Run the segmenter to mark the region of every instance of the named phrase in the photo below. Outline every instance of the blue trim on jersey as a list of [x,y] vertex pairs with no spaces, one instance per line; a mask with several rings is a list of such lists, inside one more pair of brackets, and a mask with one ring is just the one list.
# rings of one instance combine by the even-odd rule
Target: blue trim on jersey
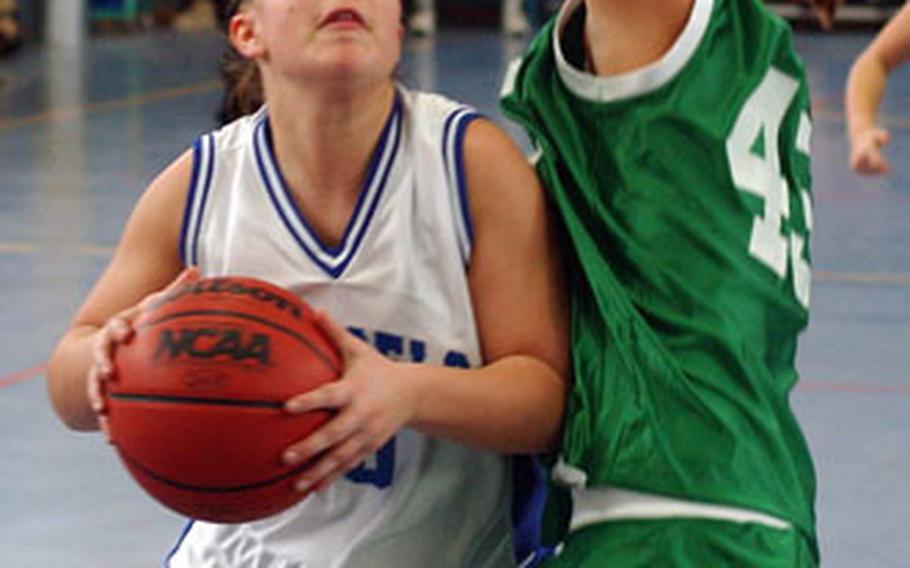
[[371,159],[366,178],[343,236],[338,245],[333,247],[323,243],[298,207],[288,187],[275,157],[271,141],[269,121],[267,115],[254,129],[254,145],[257,164],[266,190],[273,205],[288,231],[309,257],[330,276],[337,279],[345,270],[358,251],[378,207],[399,150],[402,127],[401,123],[402,105],[400,98],[396,93],[394,105],[381,135],[379,144]]
[[538,549],[532,552],[527,556],[523,558],[516,558],[518,568],[536,568],[542,566],[544,562],[550,558],[556,557],[556,547],[540,546]]
[[184,527],[175,544],[163,560],[162,566],[165,568],[169,568],[171,560],[180,548],[195,523],[195,520],[190,519]]
[[473,245],[473,224],[470,211],[464,160],[464,140],[467,128],[475,119],[484,118],[480,114],[466,107],[462,107],[450,113],[445,122],[442,147],[445,170],[451,186],[450,190],[454,192],[452,208],[459,210],[457,222],[461,224],[457,228],[459,245],[462,251],[463,261],[467,266],[470,256],[470,251]]
[[215,144],[214,137],[209,135],[204,138],[209,148],[209,161],[206,173],[205,181],[203,187],[203,193],[199,201],[199,209],[197,215],[197,222],[193,239],[194,244],[192,261],[194,266],[198,264],[198,259],[199,237],[206,206],[211,190],[216,159]]
[[455,158],[456,162],[455,167],[457,186],[461,206],[462,220],[467,233],[469,244],[473,245],[474,238],[473,223],[470,213],[464,162],[464,140],[467,128],[471,122],[482,117],[477,113],[471,113],[462,117],[457,126],[455,137]]
[[[185,208],[180,240],[180,256],[185,266],[194,266],[198,264],[198,245],[205,208],[210,193],[215,163],[215,143],[212,135],[206,135],[199,138],[194,144],[194,156],[193,171]],[[205,167],[204,174],[201,170]]]
[[547,496],[546,471],[536,456],[523,454],[512,456],[512,483],[513,487],[511,512],[513,528],[513,544],[516,558],[521,568],[537,566],[547,555],[548,549],[541,545],[542,538],[541,531],[543,515]]
[[[381,145],[374,157],[374,162],[371,166],[369,177],[371,182],[377,171],[379,157],[383,154],[389,135],[389,129],[394,125],[392,145],[392,152],[380,174],[380,178],[361,230],[355,236],[355,240],[352,246],[350,257],[345,264],[345,268],[361,245],[377,209],[397,156],[402,135],[401,112],[401,102],[396,94],[396,101],[392,116],[383,133]],[[348,239],[346,234],[343,242]],[[343,272],[344,267],[340,267]]]
[[181,259],[184,265],[188,266],[187,249],[187,234],[194,204],[199,173],[201,156],[201,138],[197,138],[193,145],[193,162],[191,178],[188,190],[184,211],[180,234],[179,249]]
[[258,145],[254,145],[257,164],[268,195],[273,207],[292,236],[298,244],[311,259],[316,264],[323,268],[323,270],[329,271],[310,250],[293,229],[291,223],[277,199],[266,174],[262,156],[259,149]]

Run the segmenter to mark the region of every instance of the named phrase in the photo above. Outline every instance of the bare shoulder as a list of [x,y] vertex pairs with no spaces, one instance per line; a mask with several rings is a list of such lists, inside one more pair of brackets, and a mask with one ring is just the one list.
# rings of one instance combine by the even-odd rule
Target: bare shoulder
[[501,127],[490,119],[482,118],[472,122],[467,131],[464,150],[467,158],[482,163],[488,162],[492,164],[499,163],[507,168],[510,164],[501,162],[505,161],[520,162],[519,167],[525,168],[529,167],[528,161],[512,137]]
[[543,190],[533,167],[519,147],[504,130],[490,121],[476,120],[469,128],[464,148],[470,212],[473,220],[474,236],[469,267],[469,278],[485,355],[492,360],[507,354],[529,353],[545,362],[562,377],[567,373],[566,321],[560,256]]
[[191,151],[187,151],[173,162],[154,179],[140,198],[127,221],[116,250],[106,269],[76,315],[73,325],[86,324],[100,326],[115,313],[134,304],[147,294],[163,287],[175,277],[183,267],[179,246],[184,208],[192,177],[193,155]]
[[168,203],[172,206],[177,205],[182,207],[183,203],[187,196],[192,179],[194,164],[194,155],[192,150],[187,150],[172,162],[161,172],[155,178],[148,187],[143,198],[162,201]]
[[151,182],[137,203],[127,223],[121,245],[127,244],[130,239],[135,239],[137,232],[140,238],[160,242],[174,243],[175,248],[182,227],[183,213],[193,176],[194,160],[193,152],[189,150],[178,157]]
[[507,208],[517,200],[528,202],[532,202],[542,199],[542,193],[537,176],[526,155],[506,131],[490,120],[480,119],[472,122],[468,129],[464,143],[465,166],[472,213],[477,214],[478,205],[488,204],[499,209]]

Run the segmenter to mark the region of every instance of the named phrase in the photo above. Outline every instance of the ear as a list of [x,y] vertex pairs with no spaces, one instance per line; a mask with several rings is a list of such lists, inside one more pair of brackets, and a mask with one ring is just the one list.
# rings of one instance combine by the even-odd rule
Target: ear
[[244,57],[250,59],[254,59],[262,56],[265,52],[265,47],[262,42],[258,33],[254,16],[248,11],[240,11],[232,17],[228,25],[228,38],[232,46]]

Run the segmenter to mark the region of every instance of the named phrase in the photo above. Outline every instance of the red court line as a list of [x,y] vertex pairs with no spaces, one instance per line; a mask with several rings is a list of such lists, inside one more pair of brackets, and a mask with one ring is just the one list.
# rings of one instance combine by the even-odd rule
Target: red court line
[[42,374],[47,368],[47,363],[43,363],[0,378],[0,388],[7,387],[36,377]]

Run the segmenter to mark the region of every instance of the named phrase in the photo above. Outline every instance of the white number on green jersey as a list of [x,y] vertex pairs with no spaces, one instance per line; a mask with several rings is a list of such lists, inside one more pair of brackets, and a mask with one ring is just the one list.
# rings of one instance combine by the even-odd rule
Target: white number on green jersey
[[[726,143],[728,161],[736,188],[762,198],[764,204],[763,213],[754,219],[749,247],[750,254],[782,278],[786,278],[788,263],[792,268],[794,291],[796,297],[804,306],[808,306],[810,271],[805,256],[805,238],[795,232],[783,234],[783,221],[790,218],[790,188],[787,179],[782,176],[778,143],[780,127],[800,85],[796,80],[771,67],[761,82],[743,106]],[[795,148],[808,156],[811,125],[807,114],[802,113]],[[810,201],[808,192],[801,188],[797,188],[801,195],[806,227],[810,228]]]

